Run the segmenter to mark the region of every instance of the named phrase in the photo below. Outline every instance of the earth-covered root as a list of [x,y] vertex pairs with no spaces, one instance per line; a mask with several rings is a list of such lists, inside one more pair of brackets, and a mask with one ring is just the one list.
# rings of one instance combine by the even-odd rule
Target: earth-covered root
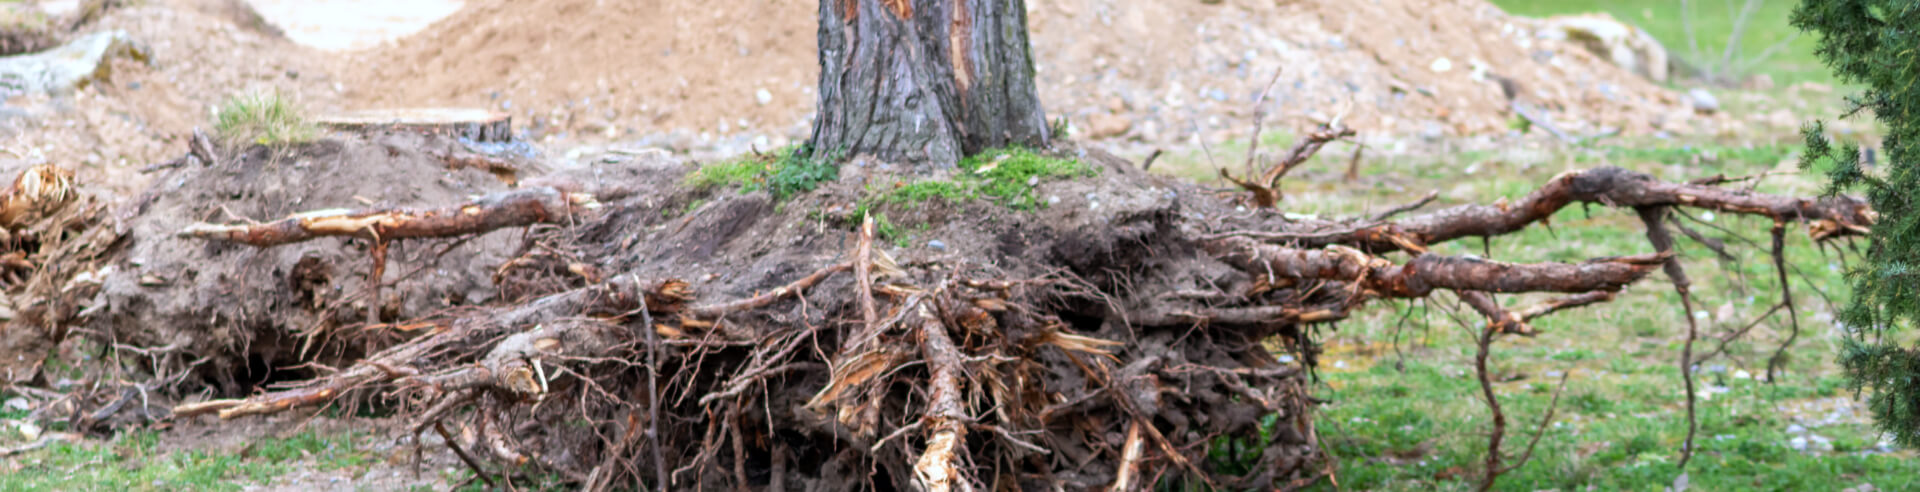
[[[488,171],[448,168],[439,156],[462,146],[450,140],[407,134],[388,134],[283,147],[231,148],[223,158],[163,169],[146,192],[115,205],[109,225],[85,230],[97,236],[91,243],[111,254],[64,256],[59,263],[89,274],[62,295],[73,298],[71,313],[33,334],[42,347],[63,346],[61,353],[79,350],[122,362],[135,380],[148,379],[137,390],[147,397],[211,389],[213,396],[242,397],[264,382],[305,379],[352,363],[371,353],[417,336],[400,324],[367,324],[371,316],[383,322],[420,318],[446,310],[492,303],[494,269],[517,251],[516,227],[482,235],[482,229],[460,229],[456,237],[376,241],[352,233],[266,249],[175,235],[195,223],[252,224],[324,209],[406,210],[463,204],[473,197],[514,191]],[[371,271],[372,249],[389,242],[384,277]],[[364,229],[394,236],[424,235],[376,228]],[[380,278],[381,296],[370,295],[373,278]],[[51,353],[45,349],[24,359],[38,362]]]
[[[1088,153],[1101,172],[1092,178],[1040,182],[1032,191],[1052,206],[1018,212],[982,199],[874,207],[942,246],[882,237],[872,219],[832,216],[896,181],[856,172],[776,204],[769,194],[679,188],[686,166],[645,160],[529,178],[509,187],[483,169],[447,167],[440,154],[377,139],[324,144],[281,158],[176,170],[130,216],[94,313],[80,319],[147,355],[133,366],[172,378],[143,389],[174,397],[212,386],[217,398],[183,397],[174,418],[240,418],[278,412],[370,403],[413,419],[412,444],[431,431],[489,483],[549,472],[594,489],[618,487],[817,489],[1141,489],[1171,480],[1231,488],[1298,488],[1325,476],[1331,464],[1319,446],[1308,382],[1319,326],[1346,318],[1372,301],[1452,292],[1488,319],[1486,341],[1501,333],[1533,334],[1526,322],[1549,313],[1605,301],[1673,258],[1666,252],[1565,263],[1511,263],[1427,253],[1426,246],[1470,234],[1508,234],[1576,202],[1639,207],[1698,207],[1823,224],[1831,239],[1871,224],[1872,213],[1848,198],[1808,200],[1726,191],[1708,184],[1668,184],[1615,168],[1559,176],[1516,205],[1465,206],[1399,220],[1290,221],[1271,211],[1236,212],[1232,202]],[[409,156],[372,178],[406,188],[322,189],[286,202],[288,188],[352,157]],[[188,298],[207,283],[152,282],[137,291],[117,282],[152,274],[157,251],[190,255],[200,273],[227,272],[227,292]],[[435,270],[437,278],[404,273],[389,284],[398,303],[367,315],[367,280],[374,249],[384,243],[416,252],[396,271]],[[215,374],[251,365],[262,352],[279,357],[262,365],[293,374],[223,383]],[[1494,295],[1527,292],[1565,293],[1533,307],[1508,309]],[[163,330],[129,323],[168,310],[200,317]],[[1264,343],[1275,338],[1301,362],[1280,362]],[[207,343],[216,336],[252,336],[253,346]]]

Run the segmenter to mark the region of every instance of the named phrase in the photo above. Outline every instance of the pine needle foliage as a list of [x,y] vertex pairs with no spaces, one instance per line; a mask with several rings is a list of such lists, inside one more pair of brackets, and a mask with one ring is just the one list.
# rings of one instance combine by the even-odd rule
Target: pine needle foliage
[[1793,26],[1819,35],[1817,53],[1842,81],[1863,86],[1865,91],[1849,98],[1850,115],[1868,112],[1886,127],[1881,164],[1866,166],[1856,144],[1833,145],[1817,121],[1803,130],[1807,147],[1802,167],[1823,171],[1830,180],[1829,193],[1862,192],[1879,216],[1868,237],[1862,260],[1849,266],[1852,297],[1836,316],[1847,336],[1839,359],[1854,388],[1870,393],[1868,403],[1878,425],[1904,447],[1920,447],[1920,351],[1914,346],[1916,324],[1920,324],[1920,222],[1920,148],[1920,114],[1920,54],[1920,3],[1912,0],[1803,0],[1792,16]]

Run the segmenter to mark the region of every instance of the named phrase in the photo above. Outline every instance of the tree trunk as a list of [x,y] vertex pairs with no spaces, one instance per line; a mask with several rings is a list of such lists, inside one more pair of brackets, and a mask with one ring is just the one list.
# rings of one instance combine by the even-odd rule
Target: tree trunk
[[815,157],[848,157],[865,154],[884,161],[938,167],[952,166],[963,156],[991,148],[1011,145],[1042,146],[1048,142],[1048,127],[1035,88],[1033,61],[1028,43],[1024,0],[822,0],[818,36],[821,70],[818,113],[813,128],[811,151]]

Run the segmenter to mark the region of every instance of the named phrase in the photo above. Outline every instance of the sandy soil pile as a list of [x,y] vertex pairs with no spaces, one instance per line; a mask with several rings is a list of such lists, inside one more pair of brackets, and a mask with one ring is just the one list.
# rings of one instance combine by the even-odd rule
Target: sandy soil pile
[[102,83],[94,83],[65,98],[30,94],[9,100],[0,112],[0,140],[8,152],[0,155],[0,174],[9,175],[32,164],[54,163],[76,170],[79,180],[129,195],[144,179],[133,170],[180,155],[186,148],[185,137],[196,127],[211,130],[212,108],[226,97],[240,92],[278,90],[315,109],[333,109],[343,87],[326,74],[327,60],[280,37],[267,26],[250,26],[232,17],[251,13],[222,0],[181,0],[169,2],[151,2],[109,11],[104,17],[75,31],[81,33],[123,30],[148,53],[149,61],[115,59]]
[[[1133,138],[1151,142],[1182,141],[1196,132],[1213,139],[1246,132],[1253,99],[1278,69],[1283,72],[1273,91],[1271,113],[1293,128],[1333,116],[1352,99],[1347,121],[1363,131],[1432,136],[1502,132],[1513,118],[1495,75],[1518,81],[1521,98],[1547,108],[1555,121],[1577,133],[1617,127],[1631,134],[1691,129],[1675,125],[1689,118],[1676,96],[1569,45],[1539,39],[1516,20],[1483,0],[1346,2],[1331,0],[1288,2],[1126,2],[1114,0],[1073,0],[1028,3],[1043,99],[1056,114],[1071,117],[1084,136]],[[484,1],[391,46],[361,54],[343,67],[343,77],[358,82],[357,100],[368,105],[475,104],[504,109],[543,125],[612,138],[679,131],[702,142],[732,135],[767,135],[776,140],[804,138],[815,98],[817,13],[808,2],[759,2],[743,8],[713,9],[709,3],[684,0],[614,3],[586,0]]]
[[685,0],[610,2],[591,0],[488,0],[469,3],[465,9],[394,46],[362,54],[342,67],[342,75],[358,82],[357,99],[369,105],[480,105],[512,112],[517,126],[554,127],[618,137],[628,128],[643,133],[675,129],[718,133],[804,134],[815,101],[811,91],[817,83],[815,40],[816,11],[812,2],[759,2],[716,9],[714,3]]
[[1505,130],[1513,117],[1497,76],[1517,81],[1520,99],[1546,108],[1559,125],[1578,134],[1612,126],[1629,133],[1647,133],[1687,115],[1675,96],[1574,46],[1536,39],[1518,20],[1483,0],[1422,0],[1258,2],[1132,2],[1083,0],[1036,5],[1031,19],[1035,49],[1043,61],[1041,83],[1044,100],[1079,121],[1101,122],[1100,113],[1113,113],[1126,118],[1088,127],[1093,134],[1123,133],[1157,141],[1201,131],[1212,137],[1215,130],[1245,131],[1256,95],[1280,71],[1268,111],[1290,129],[1335,116],[1352,100],[1345,120],[1361,131],[1424,136],[1478,134]]

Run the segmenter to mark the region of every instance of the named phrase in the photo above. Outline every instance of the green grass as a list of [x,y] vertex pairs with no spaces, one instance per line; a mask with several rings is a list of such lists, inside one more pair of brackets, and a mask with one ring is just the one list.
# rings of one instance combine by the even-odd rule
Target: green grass
[[[211,452],[207,450],[161,450],[157,431],[144,430],[122,433],[109,442],[56,443],[43,449],[0,461],[0,490],[241,490],[244,484],[264,484],[303,461],[323,470],[350,469],[367,465],[378,459],[355,444],[363,438],[357,433],[324,434],[309,430],[287,438],[259,438],[238,452]],[[8,443],[21,438],[10,430],[4,440]]]
[[228,145],[256,144],[263,145],[279,145],[309,142],[319,134],[318,128],[308,120],[302,109],[284,95],[277,92],[257,92],[229,97],[220,106],[215,117],[215,130]]
[[[1660,41],[1674,59],[1687,60],[1697,66],[1718,65],[1722,59],[1726,44],[1744,1],[1720,1],[1708,0],[1689,2],[1694,11],[1694,34],[1701,53],[1700,59],[1692,58],[1680,10],[1681,2],[1673,0],[1494,0],[1493,3],[1512,14],[1538,17],[1603,11],[1622,21],[1641,27]],[[1801,34],[1784,48],[1753,66],[1751,73],[1766,73],[1781,85],[1803,82],[1834,83],[1827,67],[1814,56],[1815,38],[1810,34]],[[1752,59],[1771,46],[1794,35],[1798,30],[1788,24],[1789,15],[1800,0],[1765,0],[1752,14],[1734,57],[1736,65],[1742,60]]]

